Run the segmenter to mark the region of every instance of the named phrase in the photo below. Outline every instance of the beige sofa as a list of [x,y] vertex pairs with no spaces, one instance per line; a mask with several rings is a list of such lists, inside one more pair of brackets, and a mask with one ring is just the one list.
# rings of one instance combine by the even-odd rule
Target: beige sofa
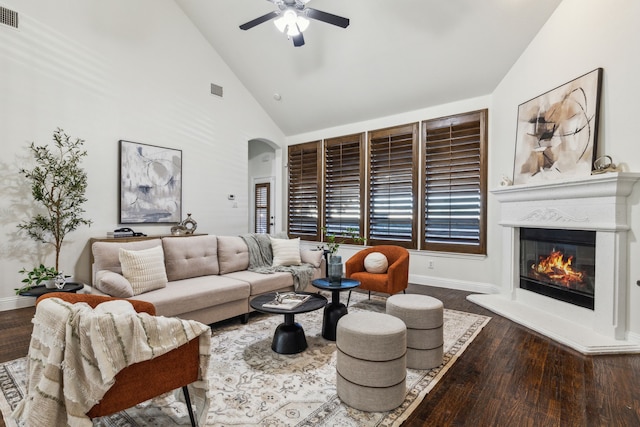
[[[241,315],[245,323],[251,310],[250,301],[257,296],[268,292],[293,290],[294,279],[291,273],[283,272],[264,274],[249,271],[249,249],[242,237],[202,235],[187,237],[168,237],[130,242],[94,242],[91,248],[93,259],[93,286],[88,288],[91,293],[142,300],[154,304],[158,315],[171,316],[195,320],[208,324]],[[119,255],[121,248],[131,251],[143,251],[161,246],[168,281],[166,286],[135,295],[131,295],[131,287],[123,276]],[[313,279],[324,276],[324,262],[321,251],[300,249],[301,261],[314,265]],[[308,291],[314,289],[309,286]]]

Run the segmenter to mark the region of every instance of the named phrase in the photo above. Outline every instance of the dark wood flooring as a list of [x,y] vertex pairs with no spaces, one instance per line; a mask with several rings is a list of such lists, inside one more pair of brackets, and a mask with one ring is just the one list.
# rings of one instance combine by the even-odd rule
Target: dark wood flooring
[[[446,375],[434,388],[403,425],[408,426],[621,426],[640,427],[640,355],[585,356],[478,306],[466,300],[467,292],[430,287],[411,285],[408,292],[428,294],[442,300],[446,308],[487,315],[493,318]],[[32,326],[30,321],[35,309],[26,308],[17,310],[0,312],[0,363],[26,355]]]

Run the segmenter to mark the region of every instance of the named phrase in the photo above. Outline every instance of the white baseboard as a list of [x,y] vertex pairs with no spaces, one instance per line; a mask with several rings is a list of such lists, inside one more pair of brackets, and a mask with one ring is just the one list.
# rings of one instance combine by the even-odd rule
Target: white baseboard
[[34,306],[35,305],[36,297],[16,296],[10,297],[0,298],[0,311],[5,311]]
[[500,292],[500,288],[496,285],[485,283],[472,282],[435,277],[420,275],[409,275],[409,283],[419,285],[423,285],[472,292],[486,294],[495,294]]

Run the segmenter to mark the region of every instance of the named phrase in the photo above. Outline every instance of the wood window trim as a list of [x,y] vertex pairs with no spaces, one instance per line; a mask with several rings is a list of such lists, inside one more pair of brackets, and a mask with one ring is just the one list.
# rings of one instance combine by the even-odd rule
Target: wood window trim
[[[358,148],[358,169],[357,173],[358,185],[358,192],[359,201],[358,205],[359,213],[359,218],[357,222],[357,234],[364,237],[365,195],[364,168],[364,148],[365,132],[326,139],[324,140],[323,155],[322,159],[323,163],[324,174],[322,200],[323,213],[322,226],[326,229],[328,234],[332,234],[340,238],[341,242],[349,244],[362,244],[354,241],[349,235],[334,233],[327,224],[328,210],[328,187],[331,187],[330,180],[330,169],[328,166],[328,157],[330,149],[337,146],[340,146],[357,144]],[[349,175],[353,179],[355,174]]]
[[[487,161],[488,139],[488,109],[478,110],[430,120],[422,121],[422,144],[421,171],[424,187],[421,195],[422,201],[422,230],[421,249],[426,250],[458,253],[479,254],[487,254]],[[477,245],[428,242],[426,237],[427,205],[427,157],[427,134],[429,129],[468,122],[472,120],[478,120],[480,128],[479,135],[480,140],[479,149],[479,210],[480,214],[478,232],[479,230],[479,240]]]
[[[367,157],[367,201],[368,205],[366,219],[367,245],[382,245],[387,244],[401,246],[410,249],[417,249],[418,202],[418,149],[419,145],[418,136],[419,123],[415,122],[376,130],[368,132]],[[408,162],[403,158],[389,159],[387,165],[389,169],[393,169],[393,165],[404,166],[406,172],[408,164],[410,170],[408,173],[410,177],[409,188],[412,200],[410,225],[411,229],[410,238],[406,240],[379,238],[372,229],[375,225],[372,217],[376,214],[376,210],[372,208],[373,200],[373,194],[376,190],[373,182],[378,174],[372,166],[372,156],[377,144],[374,140],[387,138],[389,145],[392,145],[391,139],[403,135],[410,135],[411,140],[410,161]]]
[[[320,241],[321,235],[321,212],[323,204],[320,186],[322,173],[321,156],[321,141],[314,141],[300,144],[290,145],[287,152],[288,165],[287,209],[287,233],[290,239],[298,237],[302,240]],[[308,199],[314,199],[310,207],[307,202],[300,202],[297,207],[292,205],[292,192],[296,191],[292,186],[292,173],[301,173],[300,177],[307,185],[307,189],[311,188],[315,188],[315,196],[313,190],[304,196]],[[299,172],[292,156],[306,156],[312,157],[315,152],[315,162],[312,166],[316,169],[306,173],[301,169]],[[309,220],[314,215],[303,215],[300,222],[293,221],[292,210],[297,208],[313,212],[315,203],[315,219]],[[307,169],[311,168],[313,162],[307,162]],[[306,216],[307,220],[303,220]]]

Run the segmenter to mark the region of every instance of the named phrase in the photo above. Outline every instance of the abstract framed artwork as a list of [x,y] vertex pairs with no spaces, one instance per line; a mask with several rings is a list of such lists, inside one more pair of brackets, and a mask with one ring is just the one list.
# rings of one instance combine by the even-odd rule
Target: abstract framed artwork
[[600,95],[603,69],[599,68],[519,105],[516,138],[516,145],[513,184],[524,184],[590,175],[596,152]]
[[124,224],[151,223],[177,223],[181,221],[182,177],[182,151],[129,141],[119,140],[120,160],[120,212],[119,223]]

